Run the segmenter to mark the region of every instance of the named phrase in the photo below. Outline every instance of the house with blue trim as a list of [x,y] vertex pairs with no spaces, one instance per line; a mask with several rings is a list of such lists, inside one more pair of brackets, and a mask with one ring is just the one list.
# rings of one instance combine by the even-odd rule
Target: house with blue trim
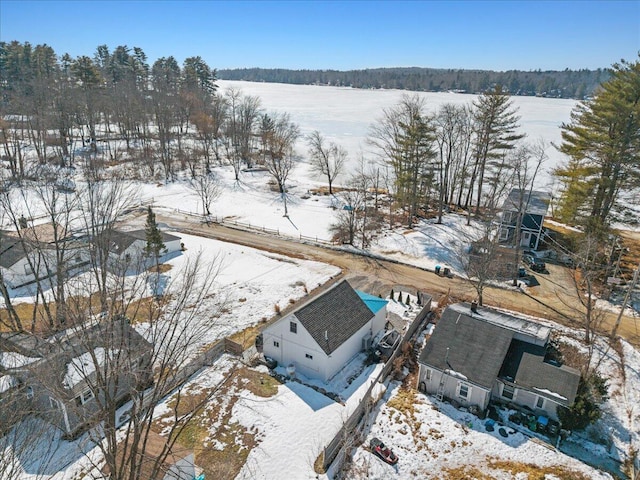
[[275,359],[280,365],[287,366],[294,365],[295,371],[309,378],[328,381],[337,373],[357,354],[372,347],[373,340],[385,327],[387,320],[386,300],[353,289],[347,281],[343,280],[319,296],[302,305],[299,309],[268,326],[262,333],[264,355]]

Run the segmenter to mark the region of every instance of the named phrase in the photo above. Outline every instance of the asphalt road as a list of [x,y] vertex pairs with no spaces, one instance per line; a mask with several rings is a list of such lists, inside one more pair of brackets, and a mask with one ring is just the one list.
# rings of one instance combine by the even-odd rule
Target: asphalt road
[[[471,301],[476,298],[476,292],[471,283],[464,279],[443,277],[413,266],[368,257],[336,249],[300,242],[290,238],[234,228],[219,224],[203,224],[198,218],[181,214],[168,214],[159,209],[156,213],[158,222],[162,222],[176,230],[290,256],[332,264],[342,269],[343,274],[355,287],[376,295],[380,294],[387,295],[391,289],[401,287],[409,291],[420,290],[429,294],[437,301],[448,295],[451,301]],[[570,270],[560,265],[548,265],[549,274],[534,274],[540,285],[526,289],[528,293],[486,286],[483,294],[485,305],[515,310],[527,314],[550,319],[569,326],[580,327],[583,309],[578,299]],[[640,319],[624,316],[617,333],[636,346],[640,346]],[[610,333],[618,314],[611,312],[603,312],[603,317],[599,324],[599,330]]]

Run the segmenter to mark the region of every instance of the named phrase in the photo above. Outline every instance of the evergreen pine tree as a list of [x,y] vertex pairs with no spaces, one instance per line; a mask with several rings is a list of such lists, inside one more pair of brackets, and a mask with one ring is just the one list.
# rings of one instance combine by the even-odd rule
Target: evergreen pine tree
[[147,256],[154,258],[156,267],[157,270],[160,255],[166,248],[162,240],[162,235],[157,226],[155,215],[150,206],[149,205],[145,227],[146,237],[146,242],[145,252]]
[[555,170],[555,174],[560,178],[564,186],[560,200],[560,215],[563,220],[584,225],[588,231],[596,233],[606,231],[611,220],[611,214],[623,207],[617,203],[621,193],[632,191],[640,187],[640,171],[638,167],[638,153],[640,146],[640,60],[633,63],[623,61],[613,65],[611,78],[603,84],[594,98],[578,105],[571,114],[571,123],[562,125],[562,143],[559,149],[569,157],[567,164]]

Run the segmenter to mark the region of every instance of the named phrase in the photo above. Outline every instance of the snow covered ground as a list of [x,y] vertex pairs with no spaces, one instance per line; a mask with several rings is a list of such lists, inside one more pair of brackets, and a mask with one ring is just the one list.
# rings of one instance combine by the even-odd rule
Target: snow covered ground
[[[395,471],[361,449],[356,452],[353,478],[406,478],[412,476],[438,478],[444,467],[468,464],[469,458],[477,458],[480,466],[494,455],[507,460],[533,462],[547,466],[565,464],[591,478],[609,478],[596,471],[514,434],[506,440],[488,433],[468,414],[419,395],[414,414],[421,435],[430,440],[426,447],[415,441],[414,422],[392,404],[400,389],[393,383],[386,397],[391,402],[382,406],[369,434],[390,442],[402,459]],[[344,406],[301,384],[289,382],[279,387],[274,401],[255,398],[247,391],[236,405],[233,419],[248,427],[255,425],[262,442],[252,451],[240,478],[282,478],[282,472],[292,472],[289,478],[315,478],[312,464],[326,441],[336,432],[376,368],[367,368],[349,386],[345,380],[358,372],[355,363],[325,389],[339,392],[349,399]],[[310,290],[338,273],[335,267],[182,234],[187,251],[169,261],[168,281],[177,279],[184,264],[201,250],[207,258],[219,257],[222,268],[215,287],[229,292],[228,308],[202,340],[202,346],[272,316],[276,302],[282,306],[305,295],[304,287]],[[323,183],[305,162],[298,162],[289,183],[289,215],[286,219],[281,197],[269,188],[267,172],[243,172],[241,184],[234,181],[230,167],[215,168],[223,186],[223,193],[213,206],[213,215],[279,231],[283,235],[330,239],[329,228],[340,205],[334,197],[308,194],[311,189]],[[317,129],[349,150],[352,161],[368,148],[365,140],[369,124],[386,108],[396,103],[404,92],[355,90],[345,88],[260,84],[220,81],[221,88],[239,87],[247,94],[261,96],[264,108],[289,112],[305,134]],[[477,226],[466,227],[466,218],[447,214],[441,226],[425,220],[411,230],[396,229],[379,236],[370,249],[375,253],[429,268],[439,264],[460,273],[459,252],[480,233]],[[621,368],[619,354],[599,344],[604,356],[599,368],[610,378],[610,396],[601,428],[610,433],[616,451],[626,451],[630,442],[640,448],[640,353],[622,341],[625,362],[624,373],[609,374]],[[517,97],[513,101],[520,107],[523,129],[532,140],[542,135],[548,142],[560,140],[559,123],[568,121],[574,101]],[[183,211],[202,214],[200,203],[183,180],[167,184],[130,183],[139,202],[149,202],[165,212]],[[445,102],[468,103],[474,99],[472,95],[423,93],[432,108]],[[65,466],[83,444],[63,442],[55,451],[56,465]],[[85,468],[79,461],[58,474],[51,465],[45,478],[71,479]],[[593,452],[594,463],[608,451],[585,438],[576,441]],[[16,301],[33,301],[29,289],[15,292]],[[561,160],[556,152],[549,151],[547,170]],[[207,312],[219,312],[219,305],[212,301],[204,306]],[[211,372],[206,370],[192,381],[204,383]],[[298,144],[299,152],[307,152],[304,143]]]
[[[370,125],[382,116],[382,110],[396,105],[404,95],[416,93],[398,90],[368,90],[343,87],[317,86],[219,80],[218,84],[221,91],[231,88],[238,89],[245,94],[261,97],[262,107],[268,111],[288,112],[294,122],[298,124],[303,136],[317,129],[326,137],[347,149],[351,165],[356,165],[362,155],[369,159],[375,159],[366,140]],[[520,117],[521,129],[532,142],[542,137],[546,142],[560,143],[561,139],[559,125],[570,120],[570,112],[578,101],[567,99],[556,99],[520,96],[511,97]],[[476,99],[477,95],[452,93],[416,92],[420,97],[424,98],[429,111],[434,112],[443,104],[467,105]],[[553,182],[549,172],[563,160],[563,156],[551,146],[548,150],[549,159],[544,165],[538,183],[539,187],[550,187]],[[297,144],[300,152],[308,150],[303,139]]]

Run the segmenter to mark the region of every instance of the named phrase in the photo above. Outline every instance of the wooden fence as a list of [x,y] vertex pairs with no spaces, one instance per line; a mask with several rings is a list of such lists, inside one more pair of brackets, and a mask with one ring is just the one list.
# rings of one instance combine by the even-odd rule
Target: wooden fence
[[358,441],[364,430],[366,417],[371,410],[374,403],[378,400],[373,395],[374,388],[388,377],[393,367],[394,360],[401,354],[403,345],[410,341],[431,312],[431,296],[420,293],[422,297],[423,307],[407,329],[402,339],[364,395],[357,408],[345,422],[339,431],[324,449],[323,464],[324,469],[330,478],[336,478],[337,474],[341,469],[347,456],[348,450]]

